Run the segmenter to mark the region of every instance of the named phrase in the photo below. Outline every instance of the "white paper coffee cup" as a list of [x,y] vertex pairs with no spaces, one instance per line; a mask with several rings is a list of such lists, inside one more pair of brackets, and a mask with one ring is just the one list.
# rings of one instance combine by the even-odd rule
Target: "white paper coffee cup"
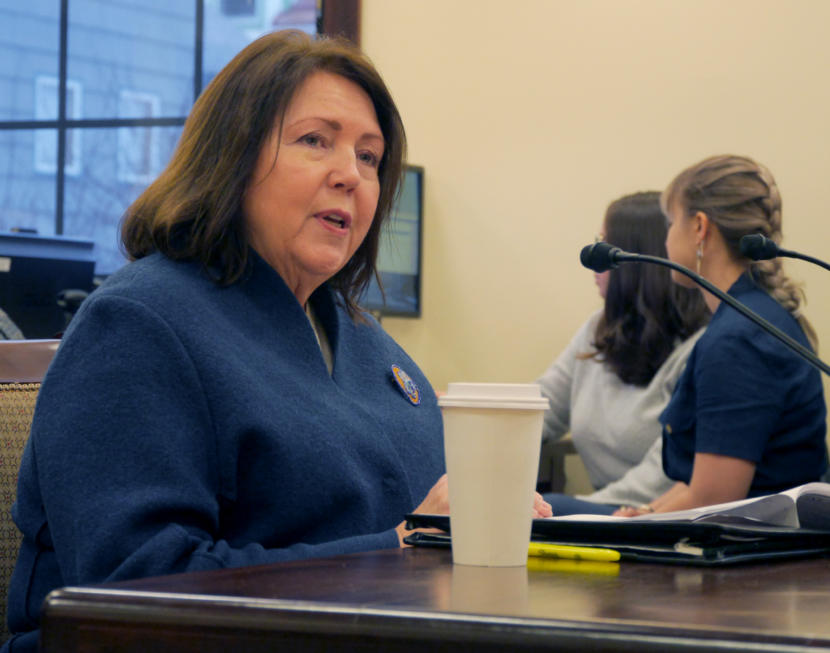
[[439,398],[444,424],[444,440],[449,492],[453,561],[458,564],[484,566],[526,566],[532,518],[533,501],[538,471],[543,415],[549,404],[536,384],[450,383],[446,394]]

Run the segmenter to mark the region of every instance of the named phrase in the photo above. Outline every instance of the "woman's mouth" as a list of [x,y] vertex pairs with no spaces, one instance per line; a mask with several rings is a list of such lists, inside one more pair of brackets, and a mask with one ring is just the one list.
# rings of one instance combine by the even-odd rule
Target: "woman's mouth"
[[352,221],[351,217],[347,212],[336,210],[324,211],[315,215],[316,218],[321,221],[324,225],[332,227],[338,230],[345,230],[349,228]]
[[337,226],[341,228],[345,228],[346,224],[345,219],[336,215],[330,214],[328,215],[323,215],[322,219]]

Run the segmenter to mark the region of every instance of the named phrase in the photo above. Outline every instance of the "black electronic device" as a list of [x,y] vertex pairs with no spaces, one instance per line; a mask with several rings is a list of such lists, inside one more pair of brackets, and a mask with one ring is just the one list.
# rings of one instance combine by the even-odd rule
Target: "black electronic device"
[[423,222],[423,194],[424,170],[421,166],[406,165],[401,191],[388,221],[380,235],[377,266],[383,288],[383,294],[374,278],[359,302],[362,307],[380,316],[419,317],[421,313],[421,278]]
[[[28,339],[53,338],[60,335],[66,327],[68,320],[66,301],[60,301],[67,296],[66,291],[92,292],[94,285],[94,242],[88,240],[58,236],[42,236],[25,233],[0,233],[0,306]],[[77,297],[78,293],[70,293]]]

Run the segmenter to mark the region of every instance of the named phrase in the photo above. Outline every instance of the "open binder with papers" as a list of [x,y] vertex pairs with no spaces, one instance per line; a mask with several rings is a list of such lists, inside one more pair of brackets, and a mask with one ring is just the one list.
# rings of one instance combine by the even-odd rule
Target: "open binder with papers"
[[[810,483],[778,494],[683,511],[651,514],[628,518],[587,515],[572,515],[533,520],[531,539],[560,544],[614,549],[620,553],[621,559],[696,565],[723,565],[754,561],[830,554],[830,483]],[[451,540],[449,516],[411,514],[406,517],[410,528],[429,527],[441,529],[443,533],[414,533],[407,538],[408,543],[425,546],[450,546]]]

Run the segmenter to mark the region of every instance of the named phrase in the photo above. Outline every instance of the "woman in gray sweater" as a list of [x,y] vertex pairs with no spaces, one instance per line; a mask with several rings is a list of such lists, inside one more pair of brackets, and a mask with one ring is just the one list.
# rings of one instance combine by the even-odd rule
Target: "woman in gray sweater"
[[[660,495],[673,484],[662,471],[661,430],[658,418],[668,401],[687,358],[709,315],[699,293],[672,283],[669,270],[660,266],[632,263],[594,276],[605,305],[579,329],[572,341],[537,381],[551,405],[545,416],[543,438],[546,445],[570,433],[596,492],[576,498],[560,494],[546,494],[545,499],[552,505],[554,516],[572,513],[610,514],[622,505],[640,505]],[[627,251],[665,257],[666,220],[660,209],[658,192],[643,192],[622,197],[608,206],[602,229],[602,239]]]

